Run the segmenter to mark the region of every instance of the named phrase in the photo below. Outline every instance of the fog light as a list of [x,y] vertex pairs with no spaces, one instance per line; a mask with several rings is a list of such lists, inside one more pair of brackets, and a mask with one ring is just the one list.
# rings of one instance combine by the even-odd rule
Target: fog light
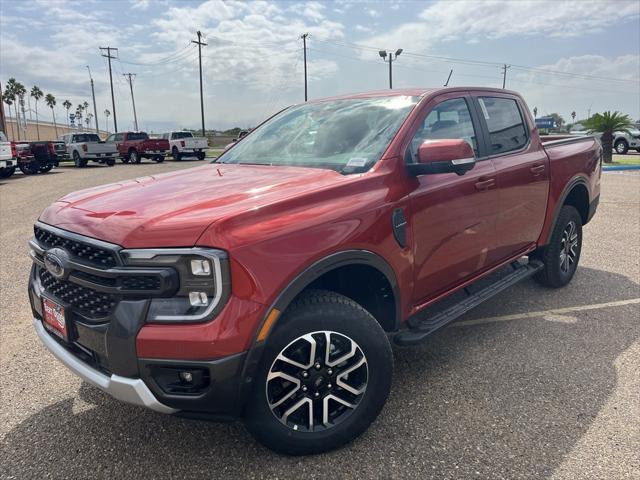
[[191,261],[191,270],[193,275],[200,276],[207,276],[211,274],[211,265],[209,261],[205,259],[195,259]]
[[189,298],[191,306],[197,307],[204,306],[208,305],[208,298],[206,293],[204,292],[190,292],[189,294]]
[[183,372],[179,372],[179,377],[182,382],[188,383],[192,383],[193,381],[193,375],[191,372],[185,371],[181,371]]

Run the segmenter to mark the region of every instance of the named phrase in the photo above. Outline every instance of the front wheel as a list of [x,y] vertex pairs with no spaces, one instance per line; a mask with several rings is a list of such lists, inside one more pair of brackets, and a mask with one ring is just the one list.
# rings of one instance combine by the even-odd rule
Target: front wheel
[[139,154],[136,150],[132,149],[129,153],[129,160],[131,164],[138,164],[141,162],[141,158]]
[[330,291],[316,290],[303,293],[285,312],[277,328],[270,337],[254,380],[253,393],[247,407],[246,424],[248,429],[261,443],[277,452],[294,455],[318,453],[336,448],[352,440],[365,431],[378,415],[385,403],[390,390],[393,366],[391,347],[384,331],[372,315],[351,299]]
[[155,161],[157,163],[162,163],[164,160],[164,156],[158,155],[157,155],[153,157],[153,161]]
[[552,288],[562,287],[570,282],[577,268],[581,252],[582,240],[582,222],[580,214],[574,207],[565,204],[560,212],[552,233],[549,244],[543,248],[533,253],[533,257],[543,261],[544,267],[533,277],[542,285]]
[[48,164],[50,165],[45,165],[40,167],[39,170],[40,173],[47,173],[52,170],[53,166],[54,165]]
[[614,145],[614,150],[619,154],[625,154],[628,152],[629,148],[628,144],[625,140],[621,139],[621,140],[616,141]]
[[22,163],[19,165],[19,169],[21,170],[23,174],[28,175],[32,175],[37,174],[39,170],[39,166],[38,162],[33,161],[33,162],[26,163]]
[[204,160],[206,156],[206,153],[204,152],[198,152],[197,158],[200,160]]
[[77,168],[84,168],[87,164],[88,163],[86,159],[82,159],[77,151],[73,151],[73,159],[74,163]]
[[182,158],[182,156],[180,152],[178,151],[177,147],[174,146],[172,150],[172,155],[175,161],[180,161]]

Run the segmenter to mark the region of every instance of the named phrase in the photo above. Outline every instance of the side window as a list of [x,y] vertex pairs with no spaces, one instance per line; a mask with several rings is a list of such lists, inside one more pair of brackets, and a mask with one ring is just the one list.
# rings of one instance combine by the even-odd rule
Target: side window
[[112,134],[107,137],[106,142],[111,142],[115,141],[115,134]]
[[412,155],[415,160],[418,148],[425,140],[442,139],[463,139],[471,145],[477,158],[478,154],[477,139],[467,102],[464,98],[457,98],[444,101],[436,105],[427,116],[419,129],[414,136],[411,143]]
[[517,102],[513,99],[493,97],[480,97],[478,100],[482,114],[486,122],[489,132],[491,148],[491,154],[499,154],[520,149],[525,146],[528,140],[528,133]]

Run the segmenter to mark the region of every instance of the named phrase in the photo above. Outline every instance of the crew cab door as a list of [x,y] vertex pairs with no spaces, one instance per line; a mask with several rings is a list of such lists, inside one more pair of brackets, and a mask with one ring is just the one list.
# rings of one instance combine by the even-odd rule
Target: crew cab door
[[533,142],[533,126],[527,119],[525,107],[516,96],[497,93],[485,94],[472,95],[476,103],[487,148],[496,170],[499,195],[499,212],[496,219],[497,238],[496,250],[497,260],[501,260],[517,254],[533,244],[538,238],[544,225],[549,186],[549,159],[538,141]]
[[474,168],[462,175],[454,173],[430,174],[416,177],[417,187],[409,194],[410,222],[413,231],[414,267],[414,304],[420,304],[461,283],[486,268],[494,257],[495,241],[495,219],[498,208],[498,193],[494,167],[492,161],[484,156],[477,116],[470,96],[458,92],[438,96],[428,104],[410,143],[411,161],[415,161],[418,146],[427,139],[464,139],[474,148],[476,162]]

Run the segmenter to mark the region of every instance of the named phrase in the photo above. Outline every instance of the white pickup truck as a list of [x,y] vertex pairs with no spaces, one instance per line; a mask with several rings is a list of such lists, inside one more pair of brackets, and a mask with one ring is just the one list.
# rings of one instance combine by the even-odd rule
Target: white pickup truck
[[205,151],[208,147],[208,141],[206,137],[194,137],[192,133],[187,131],[175,131],[162,134],[162,138],[166,139],[169,141],[171,153],[174,159],[178,161],[185,157],[196,157],[200,160],[204,160],[206,153]]
[[11,142],[9,142],[4,132],[0,130],[0,178],[8,178],[14,174],[17,163],[16,159],[13,151]]
[[85,132],[83,133],[72,133],[64,135],[60,138],[65,144],[67,156],[74,161],[76,167],[82,168],[86,166],[89,160],[96,161],[112,167],[115,163],[115,158],[118,153],[116,143],[102,141],[98,135],[94,133]]
[[614,150],[619,154],[626,154],[629,149],[634,149],[640,153],[640,130],[638,127],[629,129],[629,132],[615,132],[614,137]]

